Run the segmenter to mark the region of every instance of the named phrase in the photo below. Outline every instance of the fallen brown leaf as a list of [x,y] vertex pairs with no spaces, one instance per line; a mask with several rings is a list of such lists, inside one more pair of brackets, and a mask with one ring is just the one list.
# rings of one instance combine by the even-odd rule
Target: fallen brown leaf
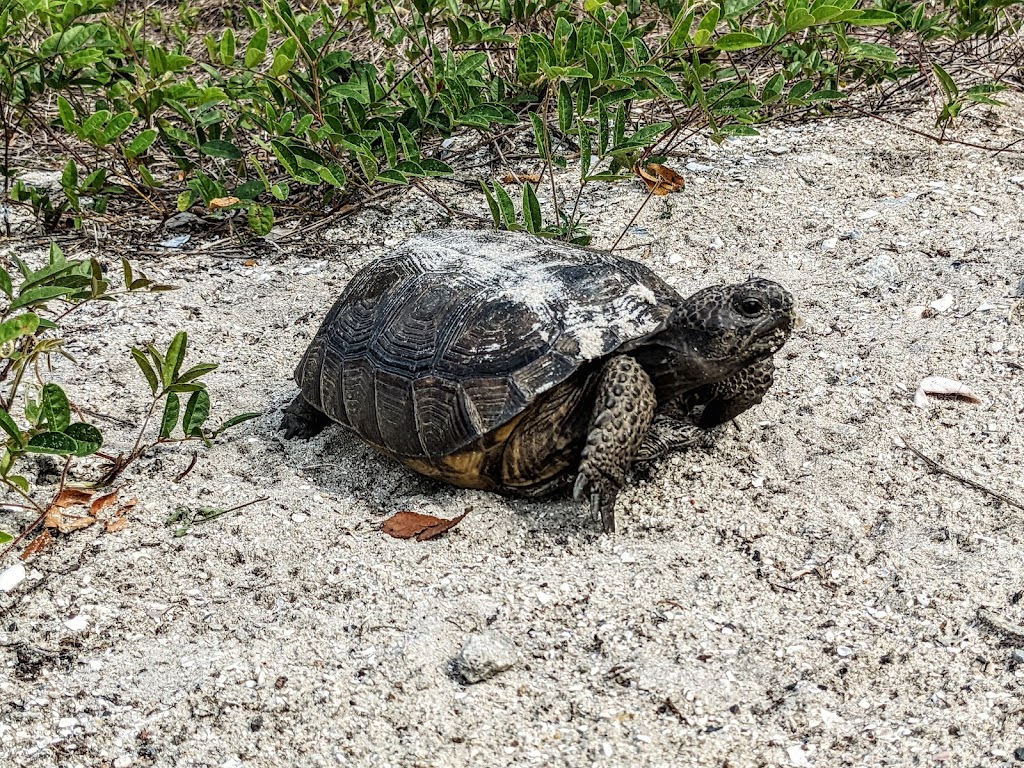
[[96,516],[102,511],[117,501],[118,495],[118,491],[116,490],[108,494],[98,497],[91,502],[90,511],[91,515]]
[[243,261],[243,266],[248,267],[254,267],[259,263],[254,259],[247,259]]
[[20,557],[22,561],[26,561],[48,548],[52,542],[52,536],[48,530],[45,529],[30,542],[22,553]]
[[73,488],[65,488],[53,502],[52,506],[64,509],[72,506],[89,504],[93,496],[92,492],[82,490]]
[[44,519],[44,528],[56,529],[63,533],[67,533],[87,527],[95,523],[97,519],[89,515],[67,514],[66,510],[72,507],[89,505],[93,493],[72,488],[66,488],[61,492],[48,509]]
[[104,521],[105,533],[113,533],[124,529],[128,524],[127,518],[123,516],[119,516],[108,520]]
[[679,191],[685,188],[685,180],[682,176],[672,169],[657,163],[649,163],[644,166],[637,164],[632,169],[644,182],[654,195],[660,196]]
[[467,509],[463,514],[451,519],[445,519],[408,511],[401,511],[386,520],[383,525],[383,532],[395,538],[404,539],[415,538],[419,541],[426,541],[436,537],[456,526],[468,513],[471,509]]
[[211,199],[208,205],[209,210],[214,211],[233,206],[241,202],[239,198],[231,196],[232,197],[224,197]]
[[509,173],[502,178],[502,182],[508,184],[512,184],[516,183],[520,184],[528,182],[531,183],[540,183],[541,179],[541,174],[533,173],[521,174]]

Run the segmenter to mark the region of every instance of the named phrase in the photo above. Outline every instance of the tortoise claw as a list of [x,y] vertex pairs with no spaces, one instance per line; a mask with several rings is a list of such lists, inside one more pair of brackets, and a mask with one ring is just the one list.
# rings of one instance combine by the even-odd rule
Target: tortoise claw
[[573,496],[578,501],[582,501],[589,495],[591,514],[593,519],[600,522],[605,533],[615,533],[615,515],[614,508],[618,490],[606,482],[592,480],[586,473],[580,472],[574,485]]

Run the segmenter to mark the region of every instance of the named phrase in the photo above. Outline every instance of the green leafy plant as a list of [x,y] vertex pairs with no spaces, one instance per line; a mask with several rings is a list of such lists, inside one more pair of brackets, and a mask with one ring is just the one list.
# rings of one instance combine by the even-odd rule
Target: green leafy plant
[[[68,260],[57,245],[52,243],[46,265],[34,270],[18,257],[11,257],[17,268],[15,276],[0,266],[0,431],[0,486],[22,498],[27,508],[43,513],[46,508],[34,498],[31,484],[20,468],[28,455],[38,454],[64,459],[61,486],[72,459],[100,454],[105,441],[98,427],[82,419],[59,384],[45,379],[46,364],[54,353],[72,359],[64,349],[61,323],[73,312],[90,303],[114,301],[128,293],[166,291],[172,287],[158,284],[122,259],[123,285],[115,286],[107,278],[103,265],[96,259]],[[133,351],[152,387],[154,399],[132,451],[116,458],[106,455],[112,466],[97,483],[108,483],[130,463],[155,446],[177,439],[198,439],[207,442],[228,428],[257,415],[243,414],[227,420],[213,431],[205,428],[211,406],[203,377],[218,366],[204,362],[180,373],[188,339],[184,332],[177,334],[165,354],[148,347],[155,369],[138,349]],[[155,441],[145,442],[147,422],[161,400],[166,401],[164,418]],[[179,392],[190,394],[181,419],[182,437],[174,438],[171,433],[178,426]],[[4,533],[2,539],[9,542],[9,534]]]

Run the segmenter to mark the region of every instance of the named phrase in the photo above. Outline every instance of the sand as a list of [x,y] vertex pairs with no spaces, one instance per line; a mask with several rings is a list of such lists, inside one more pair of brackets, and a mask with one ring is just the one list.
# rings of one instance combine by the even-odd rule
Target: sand
[[[130,256],[153,277],[182,286],[174,293],[134,297],[74,314],[68,346],[79,364],[56,359],[53,372],[78,407],[96,412],[110,451],[129,448],[149,397],[128,347],[169,341],[177,329],[189,330],[189,360],[221,363],[208,378],[215,423],[242,410],[264,413],[205,447],[188,443],[161,448],[132,466],[118,482],[121,499],[138,498],[124,529],[107,534],[98,525],[66,535],[27,563],[28,578],[0,599],[0,764],[15,766],[716,766],[999,766],[1024,759],[1024,641],[977,620],[979,607],[1024,625],[1024,512],[926,468],[899,437],[966,477],[1018,500],[1024,499],[1024,286],[1024,162],[1019,155],[934,143],[874,121],[834,122],[780,128],[718,147],[696,139],[670,162],[687,176],[687,191],[648,202],[620,244],[684,292],[757,273],[789,286],[806,321],[778,357],[777,384],[763,404],[715,432],[709,445],[661,461],[637,474],[620,498],[618,534],[603,535],[582,506],[568,500],[518,501],[427,481],[376,455],[336,427],[307,442],[283,442],[276,431],[281,409],[296,393],[290,373],[323,314],[355,270],[418,230],[466,224],[411,189],[322,230],[248,252],[188,251],[212,237],[198,231],[182,250],[158,248],[170,234],[141,222],[135,233],[68,242],[68,255]],[[637,184],[595,185],[582,198],[595,246],[610,247],[647,195]],[[513,667],[470,686],[453,663],[467,641],[485,631],[514,646]],[[407,509],[449,517],[473,509],[458,527],[431,542],[397,541],[379,531],[386,516]],[[1000,146],[1022,137],[1024,106],[965,117],[957,138]],[[912,402],[919,380],[935,374],[968,384],[983,401]],[[263,501],[175,535],[166,522],[179,506],[226,508],[265,497]],[[436,194],[481,217],[488,214],[482,197],[456,182],[431,182]],[[0,243],[0,251],[40,258],[39,239]],[[9,531],[29,521],[22,513],[1,512]],[[566,195],[573,191],[573,165],[558,180]],[[949,309],[921,311],[950,293]],[[927,130],[927,114],[905,119]],[[176,483],[197,451],[196,467]]]

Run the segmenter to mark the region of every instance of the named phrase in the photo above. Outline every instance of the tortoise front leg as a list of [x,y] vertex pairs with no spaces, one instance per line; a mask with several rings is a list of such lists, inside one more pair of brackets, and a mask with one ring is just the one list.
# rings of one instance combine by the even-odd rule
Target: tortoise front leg
[[607,361],[601,371],[595,396],[595,402],[586,445],[582,451],[578,475],[574,488],[574,497],[578,500],[589,497],[593,516],[600,519],[605,532],[613,532],[615,528],[614,506],[617,495],[625,480],[625,476],[642,444],[653,419],[656,406],[654,387],[650,379],[638,362],[629,356],[616,356]]
[[667,402],[659,411],[659,416],[677,420],[686,420],[698,406],[704,406],[704,410],[697,422],[697,426],[707,429],[732,420],[750,408],[760,403],[772,385],[775,367],[772,359],[768,358],[749,366],[718,382],[701,386]]

